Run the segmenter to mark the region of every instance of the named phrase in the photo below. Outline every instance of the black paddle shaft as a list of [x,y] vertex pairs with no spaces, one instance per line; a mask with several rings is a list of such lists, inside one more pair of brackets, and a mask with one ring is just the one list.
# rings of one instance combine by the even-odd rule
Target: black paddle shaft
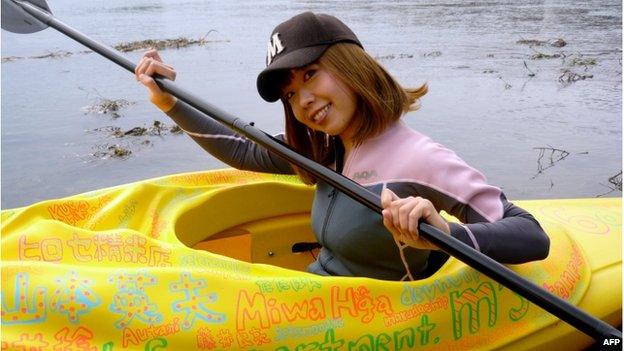
[[[418,228],[420,234],[439,248],[537,305],[600,342],[605,339],[622,338],[622,333],[610,325],[592,316],[566,301],[548,292],[499,263],[456,239],[425,223],[421,223]],[[157,76],[155,80],[160,87],[198,110],[266,148],[286,160],[306,170],[377,213],[381,213],[380,197],[346,177],[305,157],[286,144],[242,120],[229,114],[176,86],[172,82]],[[134,74],[135,64],[113,49],[97,42],[60,21],[49,13],[25,1],[11,0],[19,5],[32,16],[121,66]]]

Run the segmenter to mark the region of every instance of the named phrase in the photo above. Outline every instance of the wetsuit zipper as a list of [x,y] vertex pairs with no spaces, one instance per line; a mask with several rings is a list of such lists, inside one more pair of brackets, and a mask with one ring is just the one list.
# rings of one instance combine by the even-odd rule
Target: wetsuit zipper
[[331,218],[333,212],[333,208],[335,204],[337,191],[336,189],[332,189],[332,190],[328,196],[329,197],[331,198],[330,202],[328,206],[321,234],[321,244],[325,246],[326,246],[326,239],[325,241],[327,227]]
[[[321,244],[326,246],[326,231],[333,212],[333,208],[335,204],[337,190],[334,187],[327,196],[331,199],[327,209],[324,222],[321,233]],[[343,169],[344,163],[344,148],[342,142],[336,137],[332,137],[333,139],[335,157],[336,167],[336,171],[341,174]]]

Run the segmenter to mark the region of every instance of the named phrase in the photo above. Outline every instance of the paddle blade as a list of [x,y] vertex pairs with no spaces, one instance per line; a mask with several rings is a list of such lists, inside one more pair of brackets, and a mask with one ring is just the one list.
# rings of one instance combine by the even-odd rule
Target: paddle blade
[[[23,1],[1,0],[1,28],[10,32],[22,34],[34,33],[42,30],[48,27],[48,26],[26,12],[18,3]],[[28,2],[35,6],[36,6],[49,13],[51,12],[45,0],[29,0],[24,2]]]

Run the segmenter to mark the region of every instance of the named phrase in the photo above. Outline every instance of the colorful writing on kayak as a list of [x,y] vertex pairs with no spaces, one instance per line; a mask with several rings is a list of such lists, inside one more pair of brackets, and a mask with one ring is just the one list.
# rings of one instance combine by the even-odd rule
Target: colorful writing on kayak
[[170,258],[171,249],[149,243],[146,238],[138,235],[123,236],[119,234],[100,234],[89,236],[73,233],[69,237],[55,237],[47,236],[39,239],[28,235],[21,235],[18,240],[18,250],[19,258],[24,261],[35,261],[58,262],[70,260],[77,262],[107,262],[117,264],[127,264],[131,263],[149,266],[171,266]]
[[[160,178],[2,212],[2,350],[55,350],[59,349],[116,350],[405,350],[423,347],[430,349],[490,349],[520,341],[558,323],[557,319],[520,296],[473,269],[453,259],[428,279],[411,282],[392,282],[361,278],[322,277],[265,264],[252,264],[189,247],[215,233],[248,234],[249,223],[301,211],[300,203],[277,208],[266,194],[286,194],[280,201],[287,204],[288,194],[312,191],[290,178],[236,171],[216,171]],[[621,258],[609,251],[621,245],[620,200],[597,199],[585,206],[582,199],[568,202],[535,202],[533,209],[551,237],[551,256],[545,261],[509,267],[546,289],[574,304],[583,302],[590,283],[595,285],[592,269],[620,269],[608,277],[621,276]],[[248,192],[258,199],[267,198],[259,214],[223,215],[210,212],[239,204],[225,195]],[[613,288],[604,290],[600,303],[611,303]],[[280,234],[285,222],[274,234],[276,242],[289,239]]]

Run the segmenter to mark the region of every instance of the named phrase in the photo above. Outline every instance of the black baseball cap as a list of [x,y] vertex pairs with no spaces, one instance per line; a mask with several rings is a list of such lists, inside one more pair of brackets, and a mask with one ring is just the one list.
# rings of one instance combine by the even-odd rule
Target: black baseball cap
[[304,12],[278,25],[272,32],[267,49],[267,66],[257,77],[257,88],[259,93],[264,100],[271,102],[279,100],[281,94],[278,84],[280,74],[291,69],[301,67],[309,64],[320,58],[327,48],[333,44],[341,42],[350,42],[362,46],[355,34],[342,22],[334,16],[309,12]]

